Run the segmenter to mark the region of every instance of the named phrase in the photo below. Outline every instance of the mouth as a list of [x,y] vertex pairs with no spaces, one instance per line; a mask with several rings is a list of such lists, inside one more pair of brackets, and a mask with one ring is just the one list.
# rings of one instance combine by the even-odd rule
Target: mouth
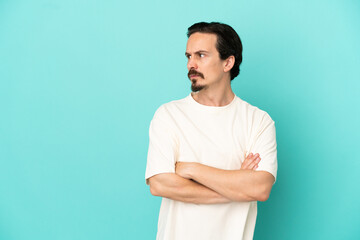
[[203,74],[192,69],[191,69],[188,74],[188,78],[191,79],[196,79],[200,78],[204,79],[204,78]]
[[199,77],[199,75],[190,75],[190,79],[191,78]]

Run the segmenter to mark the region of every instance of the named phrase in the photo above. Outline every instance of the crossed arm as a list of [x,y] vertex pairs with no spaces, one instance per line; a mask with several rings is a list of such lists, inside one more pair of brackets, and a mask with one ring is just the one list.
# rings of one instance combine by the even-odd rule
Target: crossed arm
[[189,162],[178,162],[176,165],[175,173],[162,173],[149,178],[150,190],[153,195],[160,196],[184,202],[204,204],[225,203],[235,201],[266,201],[270,194],[271,189],[275,179],[272,174],[265,171],[255,171],[261,159],[259,154],[249,154],[246,158],[239,170],[224,170],[204,165],[199,163]]

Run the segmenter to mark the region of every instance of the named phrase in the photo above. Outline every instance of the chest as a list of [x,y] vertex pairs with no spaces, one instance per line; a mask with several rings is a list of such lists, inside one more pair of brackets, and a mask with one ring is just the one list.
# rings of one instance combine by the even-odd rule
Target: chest
[[196,162],[218,168],[230,170],[233,169],[240,169],[242,163],[245,157],[245,154],[249,145],[248,136],[248,130],[246,122],[239,117],[235,116],[223,116],[212,116],[211,118],[201,117],[189,119],[183,119],[178,125],[178,131],[177,135],[179,140],[177,161],[188,162]]

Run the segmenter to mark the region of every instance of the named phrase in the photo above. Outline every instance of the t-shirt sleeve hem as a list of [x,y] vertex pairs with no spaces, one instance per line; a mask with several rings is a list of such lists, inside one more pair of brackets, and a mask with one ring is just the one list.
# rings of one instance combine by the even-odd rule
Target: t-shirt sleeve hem
[[159,170],[155,172],[152,172],[146,173],[145,177],[145,181],[146,185],[149,185],[149,178],[158,174],[165,173],[175,173],[174,170]]
[[273,184],[275,184],[277,178],[276,173],[276,171],[268,169],[263,168],[261,169],[256,169],[256,171],[265,171],[273,175],[274,176],[274,180]]

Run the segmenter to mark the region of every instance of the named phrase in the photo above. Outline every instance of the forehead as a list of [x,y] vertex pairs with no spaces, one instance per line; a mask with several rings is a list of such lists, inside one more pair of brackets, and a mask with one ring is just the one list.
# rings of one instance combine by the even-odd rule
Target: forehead
[[217,51],[216,48],[217,37],[215,34],[207,33],[200,33],[196,32],[198,33],[193,33],[189,38],[187,42],[186,51],[188,53],[197,52],[195,51],[205,50],[210,52]]

